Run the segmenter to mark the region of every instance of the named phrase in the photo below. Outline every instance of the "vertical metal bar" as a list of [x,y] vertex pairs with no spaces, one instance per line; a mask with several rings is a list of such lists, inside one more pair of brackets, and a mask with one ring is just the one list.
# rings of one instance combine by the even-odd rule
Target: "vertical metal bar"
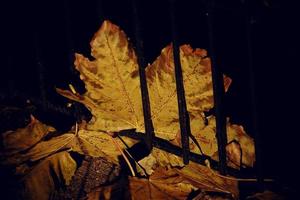
[[141,27],[138,14],[137,4],[136,0],[132,0],[133,19],[134,23],[134,32],[136,43],[136,47],[137,59],[139,67],[139,72],[141,89],[142,101],[143,110],[144,118],[144,122],[146,134],[146,143],[149,151],[153,150],[152,149],[152,141],[154,134],[153,125],[151,117],[151,112],[149,96],[148,91],[146,78],[145,71],[146,63],[144,58],[143,47],[143,43],[141,33]]
[[263,191],[264,180],[263,176],[262,157],[261,148],[260,148],[262,144],[261,141],[261,137],[258,126],[258,117],[256,93],[255,78],[253,61],[252,32],[252,19],[250,14],[250,10],[249,1],[245,0],[247,1],[243,1],[244,5],[246,29],[247,44],[248,62],[248,69],[249,79],[251,107],[251,114],[252,130],[254,134],[255,149],[256,155],[256,163],[255,163],[257,178],[258,186],[259,190]]
[[188,164],[189,162],[189,156],[190,152],[189,145],[190,125],[189,116],[187,110],[183,81],[181,64],[180,59],[180,52],[177,33],[176,21],[176,17],[175,0],[170,0],[170,12],[171,22],[173,46],[173,51],[175,70],[176,83],[177,97],[178,103],[179,117],[180,123],[181,139],[183,155],[183,160],[184,164]]
[[216,58],[214,50],[214,39],[213,37],[214,29],[213,25],[214,21],[213,19],[214,15],[214,0],[209,0],[207,7],[208,7],[207,12],[208,33],[209,41],[209,48],[211,60],[212,81],[213,83],[214,105],[216,121],[216,136],[218,145],[219,165],[219,169],[221,174],[226,174],[227,163],[226,162],[226,146],[227,142],[226,125],[226,117],[225,117],[223,101],[225,92],[224,89],[223,75],[221,71],[216,67]]

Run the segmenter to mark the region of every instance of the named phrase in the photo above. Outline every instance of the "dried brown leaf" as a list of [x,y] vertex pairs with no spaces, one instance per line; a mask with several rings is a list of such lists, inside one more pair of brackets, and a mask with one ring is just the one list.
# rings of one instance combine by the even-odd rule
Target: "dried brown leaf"
[[2,134],[2,138],[3,154],[5,155],[9,155],[22,151],[26,150],[31,147],[35,145],[37,143],[49,133],[55,131],[53,127],[46,125],[42,123],[38,120],[31,116],[31,122],[26,127],[17,129],[17,130],[12,131],[8,131]]
[[67,186],[70,182],[71,178],[74,174],[76,169],[76,163],[73,159],[68,152],[60,152],[49,157],[45,159],[40,162],[24,177],[22,182],[23,188],[23,198],[30,200],[48,200],[52,192],[54,192],[56,188],[66,184]]
[[159,168],[147,179],[137,178],[133,177],[129,177],[129,184],[131,199],[159,200],[172,199],[186,199],[189,194],[195,187],[185,180],[173,170],[164,168]]
[[219,176],[217,172],[211,171],[213,170],[209,168],[192,162],[190,164],[186,166],[181,169],[176,169],[176,172],[181,175],[184,179],[189,181],[192,185],[202,190],[207,191],[220,192],[230,194],[235,198],[238,198],[239,194],[238,186],[238,182],[235,180]]
[[[79,130],[78,135],[74,133],[70,132],[56,137],[54,137],[47,141],[40,142],[32,148],[27,152],[19,153],[12,156],[7,157],[1,162],[4,164],[17,165],[28,160],[32,161],[36,161],[46,157],[60,151],[68,150],[77,152],[81,154],[88,155],[95,157],[107,157],[112,161],[116,163],[118,162],[118,157],[121,153],[116,147],[112,141],[111,136],[107,134],[101,132],[93,131]],[[132,146],[136,141],[126,137],[122,138],[128,145]],[[120,140],[116,140],[118,144],[122,149],[126,148]]]

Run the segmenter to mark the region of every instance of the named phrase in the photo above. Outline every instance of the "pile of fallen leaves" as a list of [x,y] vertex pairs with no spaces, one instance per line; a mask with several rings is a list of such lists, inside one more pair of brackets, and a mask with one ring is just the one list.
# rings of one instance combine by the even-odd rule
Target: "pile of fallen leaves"
[[[2,133],[1,165],[13,167],[22,189],[22,197],[26,199],[121,199],[185,199],[190,198],[199,199],[214,198],[214,194],[223,199],[237,199],[239,194],[236,180],[221,176],[210,168],[196,164],[192,162],[188,165],[184,165],[181,158],[156,148],[146,157],[141,160],[135,160],[127,150],[140,141],[128,137],[118,136],[118,132],[128,129],[134,129],[138,132],[145,133],[143,117],[142,102],[138,67],[136,54],[129,44],[125,33],[109,21],[105,21],[100,29],[95,35],[91,42],[91,53],[94,58],[92,61],[80,54],[76,54],[75,66],[80,73],[80,78],[85,82],[86,92],[82,95],[77,93],[73,87],[68,90],[57,89],[58,93],[74,101],[82,103],[89,109],[93,116],[89,122],[83,121],[77,124],[68,132],[57,135],[52,127],[44,124],[32,117],[31,122],[27,127]],[[188,45],[180,46],[180,52],[187,107],[190,116],[191,132],[201,146],[202,152],[194,142],[190,142],[191,151],[199,154],[203,153],[213,159],[218,160],[217,147],[215,132],[216,125],[214,116],[206,117],[204,113],[213,108],[213,96],[210,59],[204,49],[193,49]],[[172,46],[170,45],[163,49],[160,56],[150,65],[145,68],[151,107],[151,113],[155,135],[177,146],[181,146],[179,120]],[[253,140],[245,132],[242,126],[231,124],[228,119],[227,126],[227,135],[229,143],[227,149],[228,165],[237,168],[245,166],[253,166],[255,154]],[[130,175],[122,172],[121,157],[129,167]],[[231,78],[224,76],[224,85],[226,92],[231,82]],[[74,158],[73,154],[82,155],[80,161]]]

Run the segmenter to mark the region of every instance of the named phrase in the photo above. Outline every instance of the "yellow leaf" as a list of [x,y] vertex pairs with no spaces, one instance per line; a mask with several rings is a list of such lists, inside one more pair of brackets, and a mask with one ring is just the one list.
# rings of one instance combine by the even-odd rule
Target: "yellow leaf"
[[[179,130],[179,122],[177,98],[175,78],[175,72],[173,58],[173,47],[170,45],[163,49],[160,56],[156,59],[154,63],[146,68],[146,73],[151,106],[152,116],[155,132],[157,136],[168,140],[174,139]],[[206,50],[200,49],[193,49],[188,45],[184,45],[180,47],[180,57],[181,61],[187,108],[190,115],[192,132],[200,130],[204,127],[204,116],[203,111],[207,111],[213,107],[213,96],[211,72],[210,60],[207,56]],[[229,86],[231,81],[228,77],[224,77],[226,91]]]
[[93,115],[93,119],[88,125],[88,129],[97,130],[102,130],[114,132],[122,130],[135,128],[139,131],[144,132],[142,104],[140,90],[140,80],[139,82],[137,59],[133,50],[129,45],[125,33],[116,26],[108,21],[104,21],[99,31],[94,36],[91,42],[91,52],[95,60],[91,61],[80,54],[75,55],[76,59],[75,64],[76,68],[80,73],[80,78],[84,81],[87,92],[82,96],[76,95],[69,91],[57,90],[60,94],[69,98],[83,103],[89,108]]
[[[114,144],[110,135],[95,131],[80,130],[78,133],[78,139],[81,142],[73,143],[70,146],[72,150],[82,154],[89,155],[95,157],[103,157],[110,158],[110,161],[114,161],[116,163],[118,162],[118,158],[121,154],[121,153]],[[127,137],[122,137],[123,141],[129,146],[133,146],[137,141],[129,138]],[[123,151],[126,147],[119,139],[115,139],[115,140]]]
[[218,175],[217,172],[213,172],[212,170],[207,167],[192,162],[188,165],[187,165],[181,169],[175,169],[177,173],[181,175],[185,180],[189,181],[192,185],[205,191],[209,191],[220,192],[231,194],[234,198],[238,198],[239,194],[238,186],[238,182],[235,180],[231,179],[227,179]]
[[[242,164],[252,167],[254,163],[255,159],[255,154],[254,141],[251,137],[247,135],[242,126],[237,125],[227,122],[227,133],[228,143],[231,143],[233,141],[237,141],[241,148],[242,152]],[[215,118],[216,117],[212,116],[208,118],[208,125],[203,128],[203,129],[193,133],[196,139],[199,143],[202,149],[203,153],[209,156],[213,156],[217,152],[218,148],[217,147],[217,143],[215,134],[216,130],[216,125]],[[191,142],[190,148],[192,152],[200,153],[196,145]],[[229,156],[234,156],[229,152],[230,148],[227,148]],[[238,160],[235,164],[240,165]],[[177,144],[181,141],[177,140]]]
[[[16,154],[7,158],[1,163],[5,164],[16,165],[28,160],[32,161],[36,161],[46,157],[57,152],[65,150],[71,150],[77,152],[81,154],[88,155],[95,157],[105,157],[110,158],[110,160],[116,163],[118,162],[118,157],[121,153],[116,147],[112,141],[110,135],[101,132],[93,131],[79,130],[78,135],[74,135],[76,134],[71,132],[55,137],[54,137],[47,141],[42,141],[40,142],[27,152]],[[123,140],[127,145],[131,146],[137,142],[135,140],[125,137],[124,136]],[[117,138],[117,143],[122,149],[126,148],[122,142]]]
[[[217,152],[216,127],[214,117],[209,118],[209,124],[205,126],[204,114],[203,112],[213,108],[213,93],[211,73],[211,64],[209,59],[205,50],[201,49],[193,49],[188,45],[184,45],[180,47],[181,62],[183,74],[183,78],[187,107],[190,117],[190,123],[191,131],[200,145],[204,154],[211,156]],[[173,58],[173,50],[171,45],[162,50],[161,54],[152,65],[148,66],[146,70],[152,114],[152,118],[156,135],[161,138],[171,140],[176,145],[181,146],[181,137],[179,125],[178,106],[176,93],[175,72]],[[253,166],[254,158],[254,145],[253,141],[245,132],[241,126],[233,125],[227,122],[227,128],[228,142],[235,140],[239,142],[243,151],[242,163],[246,165]],[[190,140],[190,148],[192,152],[200,153],[199,148]],[[224,85],[226,92],[229,87],[231,82],[230,78],[224,76]],[[165,165],[162,158],[165,156],[159,156],[153,151],[153,156],[159,160],[159,163]],[[173,159],[165,159],[165,161],[169,161],[172,166],[176,163]],[[177,157],[170,155],[171,158]],[[169,155],[165,153],[163,155]]]
[[57,184],[68,185],[71,179],[75,172],[76,168],[76,163],[73,159],[68,152],[60,152],[49,157],[45,159],[40,162],[24,177],[22,182],[23,188],[23,198],[30,200],[48,200],[51,193],[55,191],[60,185],[55,185]]
[[18,153],[10,156],[6,156],[2,161],[1,163],[3,164],[10,165],[18,165],[28,160],[32,161],[36,161],[44,158],[50,155],[60,151],[65,150],[69,148],[68,145],[72,143],[74,140],[74,134],[68,134],[68,133],[60,136],[54,137],[47,141],[41,141],[28,151]]

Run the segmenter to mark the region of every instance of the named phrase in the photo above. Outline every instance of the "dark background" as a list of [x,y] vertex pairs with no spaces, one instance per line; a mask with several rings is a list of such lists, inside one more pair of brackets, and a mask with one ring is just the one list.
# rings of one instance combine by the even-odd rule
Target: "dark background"
[[[298,159],[299,144],[298,140],[299,110],[298,85],[299,49],[299,16],[296,3],[291,1],[277,0],[255,0],[251,1],[233,0],[222,1],[218,0],[216,4],[214,22],[214,47],[218,67],[234,80],[226,97],[226,108],[227,114],[233,122],[244,125],[249,134],[253,136],[251,97],[251,85],[249,79],[249,62],[253,63],[257,115],[258,129],[262,139],[261,145],[264,171],[265,176],[275,178],[284,186],[296,188],[299,168]],[[15,95],[28,97],[48,101],[55,105],[65,106],[67,101],[55,93],[55,87],[66,88],[70,82],[80,91],[84,91],[84,86],[73,67],[73,53],[78,52],[88,56],[90,52],[89,42],[102,23],[104,19],[108,19],[122,28],[135,46],[133,17],[130,1],[104,0],[76,1],[67,0],[47,1],[20,1],[12,0],[8,2],[1,2],[1,30],[0,46],[1,52],[0,69],[0,90],[1,98],[6,100]],[[161,49],[170,43],[172,39],[170,28],[169,6],[168,1],[162,0],[152,1],[139,1],[138,6],[140,17],[146,62],[152,63],[160,53]],[[187,43],[194,47],[209,49],[205,1],[187,0],[177,2],[177,24],[179,31],[179,39],[181,44]],[[42,120],[60,127],[69,126],[69,118],[53,113],[49,114],[46,110]],[[253,54],[249,60],[249,49]]]

